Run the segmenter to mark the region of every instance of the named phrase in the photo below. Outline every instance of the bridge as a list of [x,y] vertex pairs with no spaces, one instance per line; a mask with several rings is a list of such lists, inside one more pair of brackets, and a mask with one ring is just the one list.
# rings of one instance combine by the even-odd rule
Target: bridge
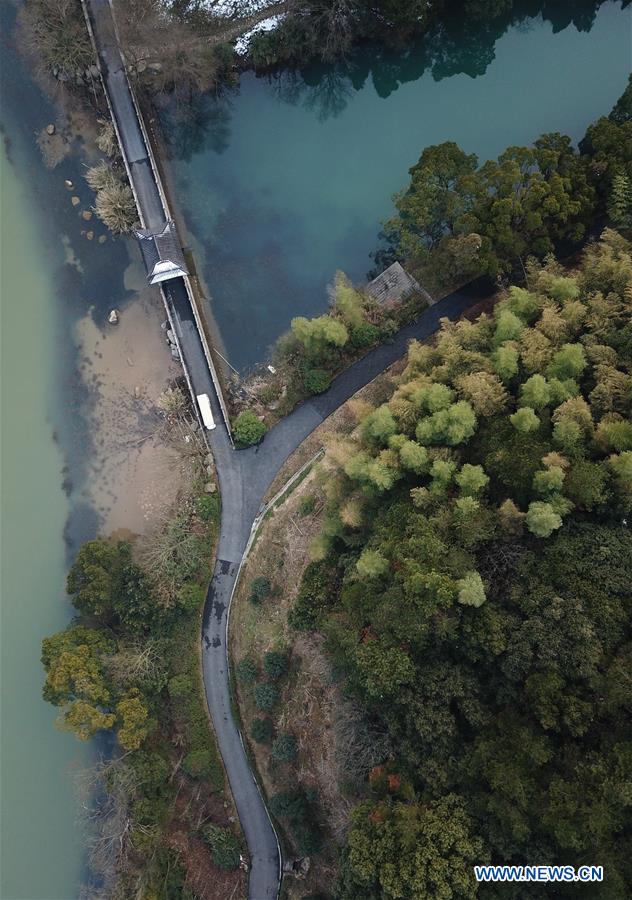
[[250,856],[249,900],[274,900],[280,892],[282,865],[280,845],[244,747],[243,739],[233,716],[227,634],[231,600],[255,522],[261,512],[265,495],[284,462],[316,427],[350,397],[407,352],[410,339],[426,339],[436,331],[442,317],[456,319],[490,291],[487,283],[479,280],[433,304],[416,322],[401,329],[390,344],[377,347],[334,379],[328,391],[304,402],[269,432],[260,446],[236,452],[232,442],[229,419],[200,313],[189,280],[181,248],[140,111],[126,73],[109,0],[81,0],[86,21],[97,56],[99,69],[141,222],[140,241],[158,238],[158,246],[144,254],[150,279],[159,286],[192,396],[208,393],[217,427],[206,435],[215,460],[222,503],[216,564],[205,602],[202,631],[202,665],[206,700]]

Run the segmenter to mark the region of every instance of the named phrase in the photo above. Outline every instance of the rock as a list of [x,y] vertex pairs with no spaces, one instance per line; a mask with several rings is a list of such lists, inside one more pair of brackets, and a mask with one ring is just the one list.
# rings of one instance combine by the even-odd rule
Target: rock
[[73,187],[73,182],[69,179],[65,179],[64,183],[66,188],[68,189],[72,189]]
[[84,220],[87,221],[91,220],[93,215],[91,211],[89,210],[83,210],[81,215]]
[[71,198],[71,202],[73,206],[74,207],[78,206],[81,202],[79,197],[75,195],[74,194]]
[[108,316],[108,322],[113,325],[118,324],[120,319],[120,315],[117,309],[112,309]]
[[170,345],[170,349],[172,358],[177,361],[181,360],[180,359],[180,356],[177,347],[173,345]]
[[205,470],[207,475],[212,476],[214,473],[214,469],[211,465],[207,466]]
[[160,73],[162,70],[162,64],[159,62],[155,62],[147,64],[147,69],[151,72],[156,73]]
[[145,60],[141,59],[142,60],[139,60],[136,66],[137,73],[141,73],[147,69],[147,64]]
[[107,240],[107,236],[102,234],[102,235],[99,236],[98,241],[99,244],[104,244]]
[[95,79],[99,78],[100,74],[98,66],[93,63],[86,71],[87,76]]
[[51,136],[55,134],[55,125],[52,123],[46,126],[46,133]]
[[94,238],[94,232],[93,230],[89,230],[86,232],[86,236],[87,240],[92,241]]
[[134,388],[134,395],[135,399],[139,399],[141,395],[141,390],[140,388],[137,384]]

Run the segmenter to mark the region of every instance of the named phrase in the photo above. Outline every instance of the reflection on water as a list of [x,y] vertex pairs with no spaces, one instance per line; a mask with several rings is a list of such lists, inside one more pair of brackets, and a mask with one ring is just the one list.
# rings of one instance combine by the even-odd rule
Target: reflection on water
[[625,87],[630,64],[630,5],[615,1],[518,3],[512,16],[468,28],[458,19],[436,28],[426,39],[399,51],[367,46],[344,65],[319,65],[257,77],[250,72],[242,77],[238,89],[196,99],[191,108],[166,106],[161,113],[170,144],[177,196],[196,244],[197,262],[212,296],[211,305],[231,363],[241,369],[261,359],[294,315],[318,315],[327,305],[326,285],[339,267],[355,280],[362,280],[371,266],[370,254],[377,246],[380,223],[392,210],[391,196],[406,184],[409,170],[426,146],[451,139],[483,160],[494,157],[511,144],[528,144],[545,131],[562,131],[579,140],[590,121],[608,112]]

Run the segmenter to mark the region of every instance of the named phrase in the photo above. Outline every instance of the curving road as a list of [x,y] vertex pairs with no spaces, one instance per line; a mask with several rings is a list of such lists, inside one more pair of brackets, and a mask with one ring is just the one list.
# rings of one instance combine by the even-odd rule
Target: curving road
[[254,521],[261,508],[264,496],[285,460],[318,425],[356,392],[404,354],[410,340],[428,338],[438,327],[440,317],[456,318],[490,292],[485,282],[476,282],[448,296],[430,308],[412,325],[401,329],[391,344],[379,346],[338,376],[327,392],[304,402],[269,432],[260,446],[240,451],[233,451],[226,430],[218,428],[209,435],[216,464],[222,503],[217,561],[205,604],[203,624],[203,670],[206,695],[216,734],[251,857],[249,900],[263,900],[277,896],[280,883],[281,860],[277,839],[253,776],[231,708],[227,638],[229,607],[242,559]]
[[[427,339],[438,327],[440,317],[457,318],[475,302],[490,293],[488,285],[479,281],[445,298],[427,310],[414,324],[401,329],[391,344],[377,347],[335,379],[327,392],[303,403],[267,434],[261,446],[238,452],[233,449],[184,281],[180,277],[162,284],[162,298],[176,338],[191,394],[208,394],[217,428],[207,435],[215,459],[222,504],[217,560],[205,604],[202,629],[204,686],[209,710],[250,855],[249,900],[273,900],[279,893],[281,877],[281,854],[276,835],[253,774],[231,708],[227,637],[229,607],[243,555],[254,523],[268,488],[286,459],[323,420],[404,353],[411,338]],[[168,216],[160,193],[122,59],[109,0],[82,0],[86,20],[95,49],[101,75],[141,219],[146,227],[159,228]]]

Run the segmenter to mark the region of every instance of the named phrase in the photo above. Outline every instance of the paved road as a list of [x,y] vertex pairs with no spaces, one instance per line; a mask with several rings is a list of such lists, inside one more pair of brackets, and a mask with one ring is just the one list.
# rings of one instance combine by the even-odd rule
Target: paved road
[[[267,434],[261,446],[235,452],[227,431],[183,279],[175,279],[162,284],[162,297],[175,333],[192,394],[208,393],[217,427],[208,435],[218,475],[222,506],[216,566],[206,599],[203,621],[203,671],[206,699],[250,855],[249,900],[274,900],[280,888],[281,860],[277,839],[252,772],[231,709],[229,671],[226,640],[229,605],[251,529],[269,486],[286,459],[327,416],[403,354],[411,338],[426,338],[437,329],[440,316],[455,318],[487,292],[480,283],[448,296],[424,313],[416,323],[401,330],[392,343],[376,348],[334,380],[328,391],[303,403]],[[97,49],[100,68],[134,188],[143,225],[158,229],[166,218],[135,109],[115,33],[109,0],[83,0]]]

